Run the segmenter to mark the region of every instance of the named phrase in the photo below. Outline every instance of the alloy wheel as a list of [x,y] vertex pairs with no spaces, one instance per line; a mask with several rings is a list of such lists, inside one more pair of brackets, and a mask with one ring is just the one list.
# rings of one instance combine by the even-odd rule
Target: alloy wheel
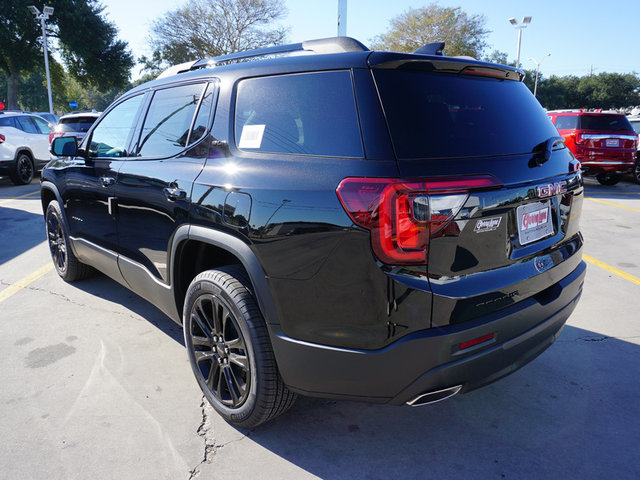
[[18,160],[16,168],[17,172],[17,177],[23,184],[27,184],[31,182],[33,178],[34,173],[32,164],[30,159],[25,155],[21,155]]
[[67,267],[67,247],[65,238],[60,221],[56,215],[51,212],[47,217],[47,232],[51,256],[58,271],[65,271]]

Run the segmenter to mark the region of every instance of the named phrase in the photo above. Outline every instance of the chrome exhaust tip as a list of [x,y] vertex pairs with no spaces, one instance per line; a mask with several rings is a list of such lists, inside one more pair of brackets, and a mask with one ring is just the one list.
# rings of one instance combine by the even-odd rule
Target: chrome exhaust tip
[[419,395],[413,399],[407,402],[406,401],[407,405],[415,407],[435,403],[449,398],[457,394],[462,389],[462,385],[456,385],[458,386],[450,387],[445,389],[434,391],[424,393]]

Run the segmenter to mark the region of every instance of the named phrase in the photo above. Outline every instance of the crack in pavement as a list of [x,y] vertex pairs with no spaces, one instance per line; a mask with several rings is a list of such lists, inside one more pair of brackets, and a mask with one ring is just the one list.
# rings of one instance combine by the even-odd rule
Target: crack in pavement
[[602,335],[598,336],[584,336],[569,340],[560,340],[556,343],[580,342],[578,341],[587,342],[603,342],[609,340],[617,340],[624,341],[640,339],[640,336],[621,337]]

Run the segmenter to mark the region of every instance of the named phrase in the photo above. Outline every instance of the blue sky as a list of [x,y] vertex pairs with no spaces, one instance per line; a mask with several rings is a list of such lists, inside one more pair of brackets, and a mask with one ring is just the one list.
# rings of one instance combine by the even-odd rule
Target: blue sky
[[[532,21],[522,34],[521,61],[524,68],[535,69],[535,65],[528,57],[542,60],[541,71],[544,75],[587,75],[592,68],[595,74],[603,72],[640,73],[640,0],[618,0],[607,2],[591,0],[539,0],[535,2],[518,0],[464,0],[454,1],[442,0],[436,3],[442,6],[460,7],[469,14],[483,14],[486,18],[486,28],[491,31],[487,38],[490,50],[505,51],[513,61],[516,55],[517,33],[508,21],[509,17],[533,16]],[[164,13],[185,3],[177,0],[105,0],[106,12],[119,29],[119,37],[128,42],[136,57],[150,53],[145,40],[152,21]],[[417,8],[428,5],[430,1],[408,0],[348,0],[347,34],[367,44],[377,35],[387,31],[390,19],[410,8]],[[289,38],[292,42],[336,35],[338,0],[284,0],[290,13],[281,23],[291,27]]]

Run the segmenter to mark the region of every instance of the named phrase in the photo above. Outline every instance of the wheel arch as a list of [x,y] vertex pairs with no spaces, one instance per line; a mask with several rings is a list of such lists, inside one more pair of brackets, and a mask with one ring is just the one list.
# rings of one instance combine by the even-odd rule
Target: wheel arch
[[193,225],[186,225],[179,228],[174,238],[172,253],[172,282],[177,311],[181,315],[188,286],[195,276],[203,271],[237,263],[242,265],[251,283],[250,287],[267,325],[279,324],[277,313],[265,273],[259,261],[249,246],[241,239],[228,233],[206,227]]

